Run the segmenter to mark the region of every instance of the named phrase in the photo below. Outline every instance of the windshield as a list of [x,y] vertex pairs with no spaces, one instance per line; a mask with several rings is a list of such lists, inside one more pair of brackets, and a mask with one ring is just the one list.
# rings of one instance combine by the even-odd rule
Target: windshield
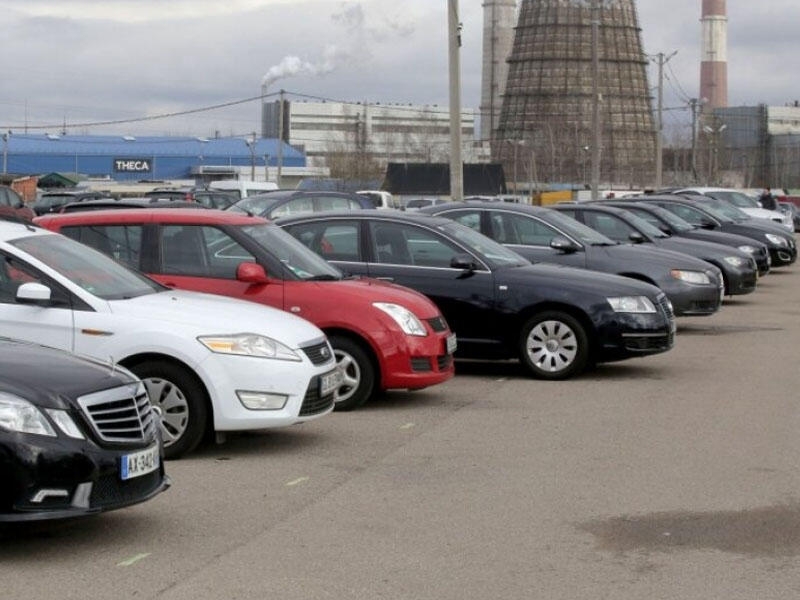
[[548,210],[544,220],[557,227],[570,236],[585,244],[602,246],[611,245],[617,245],[618,243],[599,232],[568,216],[553,210]]
[[256,195],[240,200],[228,208],[231,212],[246,213],[261,216],[268,212],[275,202],[275,198],[267,195]]
[[727,202],[722,200],[718,200],[710,197],[701,198],[695,200],[703,206],[712,208],[717,212],[723,214],[729,220],[737,222],[744,222],[750,220],[749,216],[738,208]]
[[337,280],[342,279],[342,272],[327,262],[288,233],[274,224],[263,224],[242,226],[241,230],[255,242],[281,261],[290,273],[300,280]]
[[483,260],[491,267],[523,266],[531,263],[526,259],[473,229],[455,222],[450,222],[437,228],[449,235]]
[[678,232],[686,232],[696,229],[693,225],[687,221],[671,212],[670,211],[660,207],[654,206],[650,209],[655,216],[668,224],[673,229]]
[[159,292],[165,289],[159,284],[123,266],[111,258],[89,247],[64,236],[55,234],[30,236],[11,241],[12,245],[45,264],[86,291],[103,300],[115,300],[131,298]]
[[760,208],[757,200],[740,192],[732,191],[715,191],[713,192],[708,192],[707,195],[716,199],[728,202],[739,208]]
[[669,236],[659,229],[647,221],[637,215],[630,212],[631,211],[626,211],[627,218],[631,225],[646,235],[653,238],[667,238]]

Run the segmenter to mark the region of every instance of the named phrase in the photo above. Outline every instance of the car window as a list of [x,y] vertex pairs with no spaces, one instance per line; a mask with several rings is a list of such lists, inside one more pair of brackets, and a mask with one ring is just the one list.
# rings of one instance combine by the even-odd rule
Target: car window
[[303,197],[293,199],[273,209],[268,217],[273,219],[288,215],[311,212],[313,211],[313,199]]
[[16,296],[19,286],[25,283],[33,282],[45,285],[51,289],[51,300],[54,306],[70,307],[68,292],[51,280],[29,265],[12,256],[0,254],[0,303],[7,304],[17,304]]
[[637,231],[622,219],[615,215],[590,211],[585,211],[583,214],[585,223],[592,228],[597,230],[613,240],[621,242],[630,242],[630,235]]
[[625,209],[639,217],[654,226],[660,228],[663,224],[660,219],[653,214],[647,211],[635,208],[629,208],[625,208]]
[[323,196],[315,198],[315,210],[319,212],[326,211],[359,209],[361,205],[357,202],[349,198],[339,197],[332,197]]
[[681,218],[690,223],[697,226],[701,225],[703,221],[703,216],[702,212],[689,206],[678,204],[664,204],[663,207],[677,215]]
[[[506,213],[493,213],[492,218],[492,224],[495,234],[493,238],[497,241],[507,244],[518,244],[534,246],[548,246],[553,238],[560,235],[558,231],[537,219],[522,215]],[[498,231],[502,233],[503,239],[498,236]]]
[[235,279],[238,265],[244,262],[255,262],[255,257],[228,234],[217,227],[188,225],[169,225],[161,228],[162,267],[163,273],[176,274],[227,279]]
[[455,221],[476,231],[480,231],[480,211],[476,210],[459,210],[457,211],[451,211],[446,213],[445,216]]
[[359,252],[360,244],[360,229],[358,221],[336,221],[334,222],[318,222],[290,225],[285,228],[291,235],[300,241],[306,246],[327,260],[334,260],[354,262],[363,262]]
[[433,267],[450,268],[452,259],[463,251],[443,238],[429,231],[413,225],[378,221],[370,223],[370,227],[375,261],[384,264],[395,264]]
[[84,226],[68,226],[61,229],[61,233],[73,239],[96,249],[135,269],[141,269],[142,225],[86,225]]

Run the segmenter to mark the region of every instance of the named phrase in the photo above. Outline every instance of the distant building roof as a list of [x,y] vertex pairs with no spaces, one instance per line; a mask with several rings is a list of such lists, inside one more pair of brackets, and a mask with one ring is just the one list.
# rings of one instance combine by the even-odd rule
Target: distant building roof
[[[432,163],[388,163],[386,177],[382,189],[398,195],[450,195],[450,168],[448,164]],[[464,195],[496,195],[506,193],[505,177],[502,164],[465,164],[463,168],[464,188]]]

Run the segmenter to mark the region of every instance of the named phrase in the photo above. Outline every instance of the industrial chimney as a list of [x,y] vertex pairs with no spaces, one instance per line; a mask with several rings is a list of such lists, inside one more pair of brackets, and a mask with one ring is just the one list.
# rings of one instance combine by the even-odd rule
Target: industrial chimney
[[710,111],[714,109],[727,107],[728,102],[727,93],[727,23],[726,0],[702,0],[702,56],[700,86],[700,94],[704,102],[704,109]]
[[507,61],[513,44],[517,0],[485,0],[483,4],[484,11],[482,81],[482,88],[480,112],[481,123],[480,128],[480,139],[488,141],[494,137],[494,131],[497,127],[502,104],[502,100],[508,71]]

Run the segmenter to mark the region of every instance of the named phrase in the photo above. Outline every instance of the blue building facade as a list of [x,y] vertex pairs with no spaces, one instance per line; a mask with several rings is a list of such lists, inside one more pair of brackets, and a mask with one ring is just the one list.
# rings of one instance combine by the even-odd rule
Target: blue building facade
[[[55,172],[72,172],[94,177],[108,177],[120,181],[191,179],[198,169],[213,167],[264,167],[266,162],[271,168],[278,165],[278,140],[261,138],[254,141],[243,138],[217,138],[137,136],[97,136],[34,134],[10,134],[3,141],[3,164],[7,173],[37,175]],[[284,143],[282,150],[282,167],[306,167],[305,154]]]

